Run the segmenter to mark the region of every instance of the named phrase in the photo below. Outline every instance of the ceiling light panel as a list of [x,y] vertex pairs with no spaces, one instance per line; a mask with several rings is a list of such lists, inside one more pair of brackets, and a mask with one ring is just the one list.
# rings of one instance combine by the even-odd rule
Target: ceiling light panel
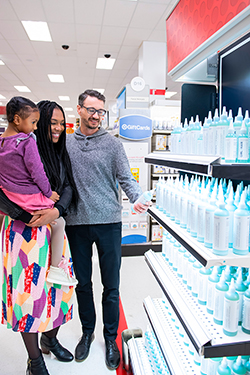
[[0,61],[0,65],[5,65],[5,64],[1,59]]
[[31,90],[26,86],[14,86],[16,90],[18,90],[20,92],[31,92]]
[[64,79],[63,75],[57,74],[48,74],[48,77],[51,82],[56,83],[64,83]]
[[70,97],[68,96],[58,96],[61,101],[70,101]]
[[6,99],[6,97],[4,97],[4,96],[0,94],[0,99]]
[[117,59],[109,58],[98,58],[97,60],[96,69],[112,70],[115,62],[116,60]]
[[46,22],[28,21],[21,21],[25,30],[28,35],[29,39],[32,41],[37,41],[52,42],[52,40],[48,26]]

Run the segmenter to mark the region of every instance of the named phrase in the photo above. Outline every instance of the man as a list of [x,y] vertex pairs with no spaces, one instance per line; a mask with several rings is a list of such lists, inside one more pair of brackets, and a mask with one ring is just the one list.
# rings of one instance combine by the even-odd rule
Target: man
[[[96,319],[92,287],[92,246],[95,242],[98,252],[103,288],[102,302],[104,327],[103,331],[106,348],[106,364],[109,369],[116,369],[120,362],[120,354],[115,341],[119,322],[119,273],[121,261],[121,207],[118,197],[117,180],[131,202],[135,202],[143,193],[131,173],[129,163],[122,144],[119,139],[112,136],[101,127],[101,122],[106,112],[104,108],[105,97],[97,91],[87,89],[79,98],[77,109],[80,119],[80,126],[73,135],[67,135],[67,147],[71,160],[74,177],[79,195],[77,214],[69,212],[66,218],[66,231],[70,245],[75,272],[79,283],[76,289],[79,313],[83,334],[75,350],[75,360],[84,361],[88,356],[91,343],[94,338],[94,331]],[[145,212],[148,207],[140,203],[136,203],[134,208],[137,213]]]

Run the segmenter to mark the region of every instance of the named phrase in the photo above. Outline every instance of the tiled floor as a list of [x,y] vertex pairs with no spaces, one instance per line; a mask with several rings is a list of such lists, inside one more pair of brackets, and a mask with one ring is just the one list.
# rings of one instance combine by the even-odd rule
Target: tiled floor
[[[147,265],[142,255],[137,257],[126,257],[122,259],[120,295],[127,323],[129,329],[141,328],[145,332],[148,323],[146,315],[143,308],[143,299],[149,295],[152,297],[161,297],[162,293],[157,283]],[[44,355],[50,375],[96,375],[115,374],[115,371],[111,371],[106,368],[104,357],[105,349],[102,334],[102,323],[101,300],[102,287],[100,282],[99,267],[96,253],[93,258],[94,268],[93,276],[97,318],[97,323],[95,333],[95,340],[91,346],[90,355],[84,362],[78,363],[74,361],[70,363],[62,363],[48,355]],[[26,370],[26,364],[27,356],[20,334],[7,330],[6,327],[0,324],[0,375],[24,375]],[[74,319],[70,322],[61,327],[58,337],[62,344],[74,353],[74,349],[81,335],[81,330],[77,312],[77,306],[75,303]],[[0,280],[2,279],[1,274],[1,266],[0,269]]]

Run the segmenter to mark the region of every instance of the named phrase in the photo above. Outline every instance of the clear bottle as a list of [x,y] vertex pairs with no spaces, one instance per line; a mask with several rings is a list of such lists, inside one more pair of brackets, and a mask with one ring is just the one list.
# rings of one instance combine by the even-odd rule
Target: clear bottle
[[250,212],[245,202],[246,198],[246,190],[244,190],[241,195],[241,197],[239,205],[237,209],[235,210],[234,215],[234,225],[233,248],[233,253],[237,254],[238,255],[244,255],[248,254],[249,250],[249,234],[250,216]]
[[243,119],[242,124],[237,137],[237,163],[248,163],[249,161],[249,153],[248,140],[247,129],[245,125],[245,121]]
[[229,125],[227,117],[226,107],[224,105],[222,115],[221,113],[217,128],[218,146],[218,154],[221,155],[222,160],[226,159],[225,158],[225,138],[227,134]]
[[234,279],[232,279],[230,285],[229,289],[225,294],[224,302],[223,319],[223,331],[225,335],[230,336],[236,336],[238,332],[238,327],[239,305],[239,294],[236,292],[234,284]]
[[235,163],[237,159],[237,136],[235,130],[233,126],[233,120],[232,120],[228,129],[225,139],[225,162],[228,163]]
[[242,268],[241,267],[235,282],[235,289],[236,291],[239,295],[239,303],[240,301],[239,308],[239,312],[238,325],[242,325],[243,313],[243,298],[245,291],[246,293],[247,288],[245,284],[243,282]]
[[215,289],[214,306],[214,310],[213,319],[216,324],[221,325],[223,324],[223,317],[224,301],[225,293],[228,291],[229,287],[225,280],[225,272],[223,269],[219,282],[216,284]]
[[216,199],[217,192],[217,188],[218,187],[214,186],[209,203],[205,210],[205,224],[204,239],[204,243],[205,247],[212,249],[213,245],[213,238],[214,220],[214,212],[217,208],[216,204],[217,200]]
[[204,155],[206,155],[208,154],[209,146],[209,127],[212,121],[212,117],[211,112],[210,110],[208,118],[206,118],[204,119],[203,128],[203,141],[204,151]]
[[218,267],[216,266],[214,266],[211,274],[208,278],[207,297],[207,306],[206,306],[208,314],[213,314],[214,310],[214,306],[215,290],[215,285],[219,282],[220,278],[218,272]]
[[213,241],[213,253],[217,255],[227,255],[228,253],[229,239],[229,212],[226,210],[225,205],[224,198],[222,190],[222,186],[220,184],[219,189],[219,193],[216,210],[214,212],[214,218]]
[[233,248],[233,239],[234,221],[234,213],[237,208],[234,203],[234,196],[233,198],[234,192],[233,194],[233,190],[231,187],[228,198],[226,202],[226,206],[225,207],[229,213],[229,248]]
[[208,283],[208,279],[212,272],[212,268],[206,269],[203,267],[199,270],[198,289],[198,303],[202,305],[206,305],[207,303],[207,295]]
[[135,204],[140,203],[144,204],[144,205],[151,201],[152,200],[155,189],[153,189],[149,191],[145,191],[133,204],[132,207],[132,211],[135,212],[134,207]]
[[195,121],[192,126],[191,133],[191,154],[197,155],[197,146],[199,135],[200,135],[201,127],[199,119],[199,117],[197,114]]
[[245,333],[250,334],[250,287],[248,287],[248,288],[245,292],[243,298],[243,314],[242,327],[242,331]]
[[242,122],[243,120],[242,109],[240,106],[238,109],[238,113],[236,117],[235,118],[234,124],[234,128],[236,132],[237,137],[241,128]]

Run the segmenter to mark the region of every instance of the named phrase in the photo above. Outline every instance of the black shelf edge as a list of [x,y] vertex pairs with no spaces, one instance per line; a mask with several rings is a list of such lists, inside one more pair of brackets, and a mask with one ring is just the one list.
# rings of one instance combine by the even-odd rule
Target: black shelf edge
[[151,242],[146,242],[148,243],[132,244],[122,244],[121,249],[122,247],[122,257],[135,256],[143,256],[145,252],[151,249],[156,252],[161,252],[162,248],[162,243],[158,244]]
[[176,240],[192,254],[205,268],[207,264],[207,260],[204,258],[198,253],[179,235],[162,220],[149,208],[147,212],[159,223],[173,236]]

